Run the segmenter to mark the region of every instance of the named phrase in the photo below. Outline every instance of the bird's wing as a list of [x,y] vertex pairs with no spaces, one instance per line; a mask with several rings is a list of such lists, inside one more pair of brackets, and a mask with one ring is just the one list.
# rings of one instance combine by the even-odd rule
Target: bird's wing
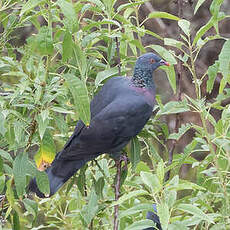
[[147,121],[150,117],[152,112],[152,107],[141,97],[133,96],[130,98],[124,98],[120,97],[108,105],[92,119],[89,127],[84,127],[78,135],[74,135],[69,143],[63,150],[60,157],[64,159],[69,159],[73,160],[78,159],[83,159],[87,156],[101,153],[110,152],[114,152],[122,149],[127,143],[130,139],[139,133],[144,126]]

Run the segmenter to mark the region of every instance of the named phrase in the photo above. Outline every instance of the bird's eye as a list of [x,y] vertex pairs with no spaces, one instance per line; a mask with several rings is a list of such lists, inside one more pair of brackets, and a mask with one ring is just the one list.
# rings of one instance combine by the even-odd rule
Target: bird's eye
[[150,59],[150,63],[155,63],[155,60],[154,59]]

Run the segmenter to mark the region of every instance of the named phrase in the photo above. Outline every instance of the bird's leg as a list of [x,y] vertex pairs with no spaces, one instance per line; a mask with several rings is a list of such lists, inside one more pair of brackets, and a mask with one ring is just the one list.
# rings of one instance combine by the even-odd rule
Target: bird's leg
[[[117,201],[119,199],[120,193],[121,177],[121,169],[122,161],[126,162],[125,163],[125,169],[127,169],[128,159],[125,155],[120,155],[119,159],[115,159],[115,164],[117,169],[116,176],[115,193],[115,200]],[[118,216],[119,209],[119,205],[115,205],[114,208],[114,230],[118,230],[119,223]]]

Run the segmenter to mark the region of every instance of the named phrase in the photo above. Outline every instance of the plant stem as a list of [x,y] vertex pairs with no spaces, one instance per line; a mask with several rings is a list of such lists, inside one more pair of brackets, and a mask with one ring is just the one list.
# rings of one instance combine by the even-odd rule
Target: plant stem
[[[117,201],[119,198],[120,193],[120,189],[121,173],[121,160],[119,159],[117,160],[115,160],[115,164],[117,169],[116,177],[115,194],[115,200]],[[118,230],[119,224],[118,215],[119,209],[119,205],[115,205],[114,208],[114,228],[112,229],[117,230]]]
[[116,43],[116,47],[118,60],[118,71],[120,77],[121,75],[121,66],[120,59],[121,61],[120,56],[120,46],[119,41],[117,36],[115,39]]
[[[183,72],[183,68],[182,61],[180,60],[178,60],[177,68],[178,78],[178,83],[176,100],[179,101],[181,101],[181,88]],[[172,140],[172,145],[170,151],[169,150],[168,166],[172,164],[173,158],[173,153],[175,149],[177,142],[176,140]],[[175,133],[178,132],[180,124],[180,113],[177,113],[175,117],[175,122],[174,131]],[[183,0],[179,0],[177,1],[178,7],[178,17],[181,18],[182,18],[183,14],[182,7],[183,9]],[[169,180],[171,170],[168,170],[168,171],[165,176],[165,181]],[[178,37],[179,41],[181,39],[180,36],[181,30],[179,26],[178,29]],[[178,53],[182,55],[182,50],[181,49]]]
[[196,94],[198,100],[200,100],[201,99],[200,86],[198,82],[198,79],[196,74],[195,63],[193,55],[193,49],[191,44],[191,40],[189,36],[189,48],[188,46],[189,50],[191,63],[191,68],[190,70],[194,81]]

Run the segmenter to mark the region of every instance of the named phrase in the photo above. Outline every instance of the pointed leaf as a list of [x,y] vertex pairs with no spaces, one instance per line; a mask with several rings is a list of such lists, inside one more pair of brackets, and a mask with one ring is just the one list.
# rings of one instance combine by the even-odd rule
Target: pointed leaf
[[46,173],[41,171],[37,171],[36,176],[36,181],[38,188],[43,194],[48,195],[50,194],[50,190],[49,181],[48,177]]
[[80,119],[84,122],[85,125],[89,125],[90,121],[90,105],[87,88],[85,82],[81,80],[72,74],[65,74],[64,76],[66,80],[68,87],[74,99],[74,103],[75,105],[76,111],[79,115]]
[[65,27],[71,32],[75,32],[78,26],[78,20],[77,15],[74,8],[73,4],[65,0],[58,0],[56,4],[60,7],[61,10],[65,17],[66,21],[64,21]]
[[144,183],[145,184],[154,192],[158,192],[161,188],[162,186],[157,176],[154,174],[147,172],[141,172],[140,174],[141,178]]
[[176,77],[175,70],[173,65],[169,65],[171,66],[161,66],[160,68],[164,70],[166,72],[168,80],[169,80],[170,85],[172,88],[174,95],[176,92]]
[[10,154],[7,152],[1,149],[0,150],[0,156],[5,159],[12,163],[13,163],[13,160]]
[[148,219],[144,220],[137,221],[132,224],[126,228],[124,229],[127,230],[142,230],[148,228],[152,228],[153,230],[154,224],[152,220],[146,220]]
[[174,20],[180,20],[180,18],[174,15],[170,14],[166,12],[165,12],[155,11],[157,12],[153,12],[148,15],[148,18],[164,18]]
[[27,154],[22,153],[18,155],[17,156],[14,161],[13,166],[14,182],[15,180],[16,190],[19,197],[20,197],[24,194],[26,185],[26,175],[25,170],[28,159],[28,158]]
[[217,60],[213,65],[209,66],[208,71],[207,89],[207,92],[210,93],[211,93],[211,92],[213,88],[214,84],[219,68],[219,63]]
[[48,129],[46,131],[41,142],[41,143],[40,147],[38,151],[35,155],[34,158],[37,166],[40,171],[41,171],[45,170],[47,166],[49,166],[55,157],[55,155],[56,151],[55,146],[52,135],[51,134]]
[[38,5],[44,2],[45,1],[39,0],[28,0],[25,4],[24,3],[20,13],[20,17],[25,13],[28,11],[29,11],[34,8]]
[[196,13],[199,8],[205,1],[206,0],[198,0],[194,10],[194,14],[196,14]]
[[98,87],[100,83],[106,79],[115,75],[118,74],[118,69],[119,68],[115,67],[113,68],[112,68],[99,72],[98,73],[95,80],[95,86]]
[[190,22],[184,19],[180,20],[179,19],[178,24],[179,26],[186,35],[189,36],[190,34]]
[[157,213],[159,217],[162,228],[163,229],[168,229],[169,220],[170,218],[170,214],[168,205],[164,202],[157,204]]
[[153,206],[151,205],[153,204],[147,203],[140,203],[142,204],[138,204],[130,208],[123,211],[122,210],[119,217],[120,219],[126,216],[131,215],[145,211],[152,211]]
[[187,212],[193,215],[197,216],[197,218],[199,218],[210,223],[214,224],[213,220],[209,217],[211,216],[206,215],[201,209],[193,205],[189,204],[179,204],[177,207],[177,209],[181,210],[185,212]]
[[131,155],[132,171],[134,172],[137,165],[140,161],[141,148],[140,143],[137,137],[133,137],[135,138],[132,138],[131,143],[131,147],[130,151]]
[[178,131],[178,133],[173,133],[169,135],[168,139],[174,139],[178,141],[191,127],[191,124],[187,124],[189,123],[185,124],[182,124]]
[[66,61],[71,57],[72,57],[73,48],[72,41],[72,36],[69,31],[65,31],[65,32],[62,45],[62,60],[65,62]]
[[133,191],[126,194],[120,197],[119,200],[116,201],[111,204],[111,206],[119,205],[123,203],[124,201],[129,200],[134,197],[135,197],[148,194],[148,192],[143,190],[135,190],[137,191]]
[[221,51],[219,55],[219,69],[223,76],[225,80],[226,81],[230,83],[230,61],[229,57],[230,49],[230,39],[228,39],[224,44]]

